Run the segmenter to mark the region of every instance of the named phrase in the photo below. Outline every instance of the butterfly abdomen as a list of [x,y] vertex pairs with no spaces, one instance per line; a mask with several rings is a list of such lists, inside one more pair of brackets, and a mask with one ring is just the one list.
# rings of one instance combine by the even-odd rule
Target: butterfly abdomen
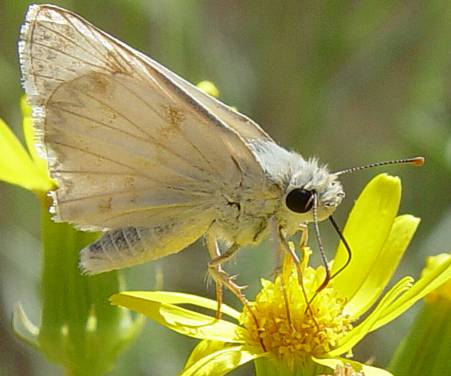
[[167,255],[179,252],[205,234],[211,223],[208,212],[203,212],[200,218],[196,216],[185,218],[168,218],[160,224],[149,227],[134,227],[130,226],[108,231],[98,240],[84,248],[81,252],[80,263],[80,268],[84,274],[95,274],[128,267],[157,259]]
[[149,247],[149,229],[142,229],[134,227],[128,227],[106,232],[99,240],[84,248],[81,252],[80,267],[85,274],[95,274],[130,266],[139,263],[145,252]]

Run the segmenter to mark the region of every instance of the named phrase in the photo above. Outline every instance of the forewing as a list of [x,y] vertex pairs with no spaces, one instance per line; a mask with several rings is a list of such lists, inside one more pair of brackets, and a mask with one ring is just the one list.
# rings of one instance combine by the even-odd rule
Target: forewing
[[207,132],[202,132],[202,126],[194,113],[184,108],[171,107],[165,96],[131,77],[121,74],[90,73],[66,83],[59,85],[51,95],[46,106],[45,138],[52,176],[56,178],[60,186],[55,195],[59,218],[83,226],[90,225],[114,228],[126,224],[136,226],[149,225],[150,216],[165,210],[180,210],[193,209],[207,202],[214,206],[214,197],[223,183],[229,179],[239,181],[238,171],[220,138],[216,137],[209,138]]
[[149,65],[152,65],[155,69],[160,71],[168,77],[175,83],[184,89],[188,94],[194,98],[212,113],[213,113],[227,125],[237,131],[246,141],[257,140],[262,140],[270,142],[274,142],[273,140],[259,125],[249,118],[207,94],[160,64],[143,55]]
[[30,6],[19,46],[24,86],[31,104],[40,144],[48,160],[51,176],[57,180],[59,188],[55,193],[56,219],[73,223],[84,229],[106,229],[127,226],[153,226],[152,220],[159,221],[162,215],[182,215],[187,212],[197,213],[215,205],[215,201],[226,186],[231,191],[244,175],[258,184],[264,173],[242,136],[224,123],[220,116],[241,119],[225,106],[198,92],[193,93],[191,86],[141,54],[97,29],[76,15],[55,6]]
[[21,48],[22,67],[25,85],[30,96],[35,96],[36,103],[41,103],[58,84],[69,79],[94,70],[107,73],[115,73],[120,72],[147,79],[149,67],[158,75],[169,78],[176,86],[182,89],[229,127],[235,129],[244,139],[260,139],[273,142],[270,136],[249,118],[208,95],[160,64],[112,37],[98,29],[72,12],[50,5],[30,6],[22,36]]

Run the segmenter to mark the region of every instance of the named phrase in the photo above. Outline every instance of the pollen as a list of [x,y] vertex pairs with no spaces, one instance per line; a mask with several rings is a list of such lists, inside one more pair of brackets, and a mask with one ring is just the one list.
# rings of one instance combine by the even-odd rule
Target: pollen
[[336,346],[338,341],[352,329],[350,317],[342,314],[345,300],[338,297],[336,292],[333,288],[328,286],[316,294],[316,290],[321,284],[325,276],[325,271],[322,266],[316,269],[307,266],[310,251],[304,247],[304,259],[300,269],[302,277],[298,278],[297,269],[289,256],[285,258],[282,272],[276,276],[274,282],[262,280],[262,288],[254,302],[250,302],[248,307],[244,309],[241,318],[242,325],[247,329],[249,344],[261,347],[287,365],[292,366],[296,363],[306,361],[310,356],[321,357]]

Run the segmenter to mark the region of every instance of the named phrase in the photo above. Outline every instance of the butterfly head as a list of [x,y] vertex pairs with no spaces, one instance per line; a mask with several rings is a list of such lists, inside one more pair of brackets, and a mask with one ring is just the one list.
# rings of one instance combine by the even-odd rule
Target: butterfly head
[[342,185],[338,180],[338,176],[369,168],[395,164],[408,164],[416,166],[422,166],[424,162],[424,157],[418,157],[378,162],[351,168],[332,173],[329,172],[326,166],[319,165],[317,159],[303,160],[300,156],[291,159],[296,162],[291,167],[296,166],[289,175],[284,198],[285,212],[289,212],[289,216],[297,215],[297,218],[305,222],[310,222],[316,220],[320,221],[329,217],[341,202],[345,196]]
[[341,202],[345,196],[342,185],[338,180],[336,175],[329,172],[326,166],[322,166],[318,164],[317,160],[313,159],[304,162],[303,168],[295,172],[289,177],[289,181],[285,191],[284,202],[285,211],[291,216],[293,215],[304,222],[310,222],[314,220],[314,209],[316,213],[317,220],[324,220],[330,216]]

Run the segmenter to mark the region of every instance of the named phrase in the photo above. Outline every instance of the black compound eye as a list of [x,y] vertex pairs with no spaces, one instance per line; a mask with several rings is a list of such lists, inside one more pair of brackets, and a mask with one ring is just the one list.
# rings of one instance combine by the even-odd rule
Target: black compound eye
[[292,211],[298,213],[306,213],[312,208],[313,204],[313,191],[309,191],[301,188],[296,188],[290,191],[286,197],[286,206]]

